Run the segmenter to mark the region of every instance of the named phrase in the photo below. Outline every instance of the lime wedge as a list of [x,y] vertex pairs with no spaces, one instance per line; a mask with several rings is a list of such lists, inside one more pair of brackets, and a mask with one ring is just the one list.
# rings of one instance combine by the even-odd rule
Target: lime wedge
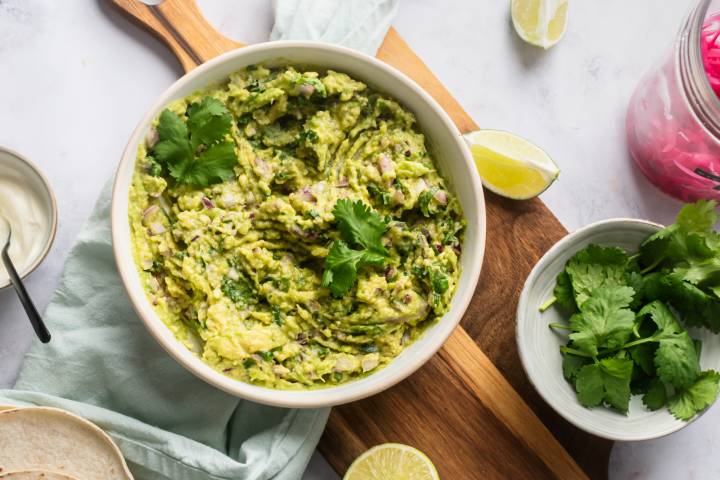
[[557,166],[549,156],[541,149],[524,139],[504,131],[490,130],[480,130],[463,135],[470,148],[484,186],[499,195],[513,199],[527,199],[535,197],[547,189],[555,180],[560,172]]
[[562,37],[566,30],[568,7],[568,0],[511,0],[511,14],[515,30],[523,40],[533,45],[547,49],[556,44]]
[[354,461],[343,478],[343,480],[439,480],[439,476],[435,467],[428,457],[417,449],[406,445],[394,443],[388,443],[373,447],[364,453]]

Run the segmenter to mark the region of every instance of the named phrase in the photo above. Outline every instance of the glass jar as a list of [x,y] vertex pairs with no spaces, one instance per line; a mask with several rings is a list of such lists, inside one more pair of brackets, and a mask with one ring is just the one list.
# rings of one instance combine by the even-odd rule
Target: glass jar
[[672,49],[659,64],[645,75],[630,100],[626,120],[626,129],[630,153],[640,169],[650,181],[664,192],[682,201],[689,202],[702,198],[720,199],[720,101],[711,86],[705,70],[701,45],[703,27],[709,14],[715,14],[719,9],[713,7],[713,0],[699,0],[685,20]]

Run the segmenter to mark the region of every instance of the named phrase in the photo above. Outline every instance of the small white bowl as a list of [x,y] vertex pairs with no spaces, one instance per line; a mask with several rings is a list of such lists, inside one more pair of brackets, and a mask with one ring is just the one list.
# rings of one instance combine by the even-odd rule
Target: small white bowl
[[[0,146],[0,176],[4,173],[15,177],[24,181],[24,186],[30,195],[35,196],[38,204],[47,218],[47,224],[43,232],[42,246],[23,268],[18,268],[18,273],[23,279],[34,271],[46,257],[54,241],[57,228],[58,211],[55,197],[49,182],[36,165],[20,154],[10,149]],[[11,284],[9,280],[0,281],[0,291]]]
[[[648,221],[632,219],[610,219],[591,224],[566,236],[551,248],[540,260],[528,276],[519,300],[517,315],[516,337],[520,358],[528,377],[538,392],[551,407],[568,421],[586,432],[615,441],[637,441],[658,438],[684,428],[690,423],[676,419],[665,407],[653,412],[644,407],[639,395],[632,396],[627,416],[605,407],[589,409],[579,403],[573,386],[563,378],[561,354],[559,348],[567,343],[567,334],[548,328],[549,323],[567,323],[567,317],[553,306],[541,314],[539,307],[552,296],[557,275],[575,253],[592,243],[608,246],[618,246],[632,253],[636,252],[640,243],[662,226]],[[701,369],[720,369],[720,337],[705,329],[688,329],[691,336],[702,341]]]

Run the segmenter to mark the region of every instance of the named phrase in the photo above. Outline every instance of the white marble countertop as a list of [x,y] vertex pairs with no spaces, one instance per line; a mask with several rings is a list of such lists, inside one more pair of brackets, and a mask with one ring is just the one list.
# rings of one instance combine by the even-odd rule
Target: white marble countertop
[[[508,18],[508,0],[457,0],[450,9],[444,0],[404,0],[394,25],[481,126],[512,131],[537,143],[557,161],[562,170],[559,181],[541,197],[569,230],[602,218],[622,216],[641,217],[669,223],[679,206],[653,189],[631,164],[625,146],[624,115],[628,99],[640,76],[669,45],[691,0],[609,0],[571,3],[569,30],[561,43],[546,53],[523,44],[514,34]],[[177,63],[162,45],[110,8],[108,0],[0,0],[0,144],[20,151],[39,164],[54,186],[60,209],[60,223],[57,240],[47,261],[29,278],[28,285],[39,306],[44,306],[52,293],[65,256],[105,181],[111,176],[129,134],[152,100],[182,73]],[[716,406],[701,419],[680,432],[660,440],[616,445],[610,467],[610,479],[720,478],[720,463],[714,451],[720,448],[720,407]],[[249,43],[266,40],[273,22],[269,0],[200,0],[200,4],[208,19],[226,34]],[[0,387],[11,386],[32,338],[30,328],[12,292],[0,291]],[[314,480],[337,478],[317,455],[305,477]]]

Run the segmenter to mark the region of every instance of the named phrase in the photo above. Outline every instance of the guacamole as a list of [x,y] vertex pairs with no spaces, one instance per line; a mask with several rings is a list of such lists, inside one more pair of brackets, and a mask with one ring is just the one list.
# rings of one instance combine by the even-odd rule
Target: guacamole
[[149,300],[176,337],[206,363],[234,379],[271,388],[298,389],[335,385],[368,375],[389,363],[447,311],[460,277],[459,260],[465,223],[460,204],[438,171],[413,114],[391,98],[342,73],[293,67],[271,68],[258,65],[245,68],[223,81],[170,104],[155,121],[139,151],[130,197],[130,220],[135,261]]

